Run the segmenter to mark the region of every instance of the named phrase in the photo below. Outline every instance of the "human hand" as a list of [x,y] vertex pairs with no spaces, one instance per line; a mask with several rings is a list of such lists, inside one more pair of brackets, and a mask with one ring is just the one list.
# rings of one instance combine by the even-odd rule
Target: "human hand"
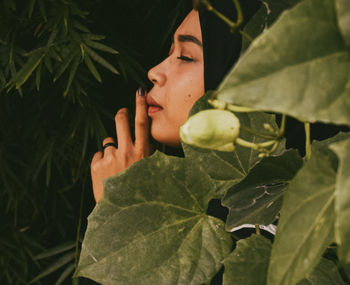
[[[115,117],[116,131],[117,134],[118,148],[112,146],[107,146],[104,150],[104,152],[97,152],[93,157],[91,164],[91,174],[94,197],[97,203],[103,194],[103,186],[102,181],[106,178],[114,175],[124,170],[134,163],[149,155],[154,151],[150,141],[149,123],[147,113],[146,92],[141,88],[139,88],[136,93],[135,135],[135,142],[133,142],[130,133],[129,112],[127,108],[123,108],[118,111]],[[115,140],[110,137],[104,139],[103,145],[110,143],[115,144]]]

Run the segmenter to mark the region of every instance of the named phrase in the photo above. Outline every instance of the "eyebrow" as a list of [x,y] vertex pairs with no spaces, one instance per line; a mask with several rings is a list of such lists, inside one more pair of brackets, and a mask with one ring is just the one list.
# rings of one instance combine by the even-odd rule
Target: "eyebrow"
[[203,47],[203,46],[200,40],[194,36],[190,35],[178,35],[177,40],[178,38],[178,41],[183,43],[186,42],[190,42],[195,44],[201,47]]

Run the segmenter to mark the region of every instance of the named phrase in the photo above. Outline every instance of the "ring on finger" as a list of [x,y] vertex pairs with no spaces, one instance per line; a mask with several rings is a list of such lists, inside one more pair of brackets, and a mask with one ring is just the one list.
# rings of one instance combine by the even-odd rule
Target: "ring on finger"
[[118,147],[116,143],[105,143],[107,144],[103,145],[103,151],[108,147],[112,146],[117,149]]

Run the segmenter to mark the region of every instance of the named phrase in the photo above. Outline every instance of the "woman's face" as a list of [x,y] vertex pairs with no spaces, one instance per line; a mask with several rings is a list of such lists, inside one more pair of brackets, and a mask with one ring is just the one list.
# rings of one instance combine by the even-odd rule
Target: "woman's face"
[[154,85],[152,89],[147,96],[148,110],[148,116],[152,119],[151,130],[151,134],[154,139],[165,144],[176,147],[180,146],[179,128],[187,119],[188,114],[195,101],[204,94],[204,69],[202,39],[199,17],[198,11],[192,10],[187,16],[174,34],[174,40],[167,58],[148,72],[148,77]]

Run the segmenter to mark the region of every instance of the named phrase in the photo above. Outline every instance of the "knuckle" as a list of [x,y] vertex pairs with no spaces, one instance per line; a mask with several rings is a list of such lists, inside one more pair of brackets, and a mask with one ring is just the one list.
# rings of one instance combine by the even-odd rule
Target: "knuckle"
[[114,142],[114,139],[112,137],[108,137],[103,140],[103,145],[110,142]]
[[135,120],[135,125],[137,125],[142,128],[146,128],[148,125],[148,119],[146,118],[140,117],[136,117]]

